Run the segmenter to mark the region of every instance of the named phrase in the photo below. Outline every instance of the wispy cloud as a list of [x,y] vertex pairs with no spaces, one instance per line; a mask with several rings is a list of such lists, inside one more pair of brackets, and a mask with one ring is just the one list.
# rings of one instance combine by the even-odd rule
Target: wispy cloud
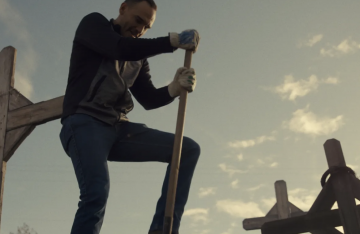
[[37,68],[37,64],[38,56],[34,49],[32,42],[32,37],[26,26],[26,21],[18,10],[12,6],[8,0],[0,0],[0,22],[5,25],[6,32],[13,36],[14,38],[19,44],[24,45],[24,49],[18,52],[17,60],[18,60],[17,64],[21,64],[21,66],[16,66],[15,78],[15,87],[25,96],[29,98],[32,96],[34,90],[32,84],[30,77],[35,71]]
[[246,189],[246,191],[253,192],[258,190],[264,187],[266,187],[266,185],[264,184],[260,184],[260,185]]
[[269,88],[272,92],[277,93],[282,99],[286,99],[292,101],[293,101],[298,97],[303,97],[310,93],[310,92],[315,91],[317,90],[320,84],[337,84],[339,83],[339,79],[335,77],[329,77],[325,79],[317,79],[319,78],[315,75],[311,75],[308,79],[300,79],[296,80],[292,75],[286,75],[283,83],[279,85],[274,88]]
[[219,165],[220,169],[224,172],[225,172],[230,176],[228,177],[232,177],[235,174],[243,174],[248,172],[249,171],[245,171],[234,168],[235,167],[231,165],[227,165],[224,163],[220,164]]
[[232,148],[247,148],[252,147],[256,145],[261,144],[267,141],[272,141],[276,140],[275,136],[270,136],[262,135],[264,136],[260,136],[254,139],[245,140],[239,141],[233,141],[228,143],[228,146]]
[[252,202],[244,202],[240,200],[234,200],[229,199],[225,200],[221,200],[217,201],[216,206],[219,212],[224,212],[235,218],[247,218],[264,216],[264,214],[259,207],[259,204]]
[[185,210],[185,211],[183,215],[184,217],[188,217],[191,219],[192,223],[193,226],[198,224],[200,224],[198,223],[206,225],[209,221],[209,209],[199,208],[194,208],[196,209],[191,209]]
[[239,180],[237,179],[233,181],[232,181],[230,185],[233,189],[237,189],[239,186],[238,187]]
[[311,47],[313,46],[319,42],[323,39],[323,35],[321,34],[316,34],[318,35],[314,35],[310,37],[306,40],[301,41],[298,45],[300,47],[306,46],[307,47]]
[[308,211],[314,202],[319,192],[319,191],[305,189],[303,188],[295,188],[297,189],[289,190],[288,193],[288,197],[289,201],[299,208],[304,211]]
[[320,54],[325,57],[339,57],[343,55],[354,53],[358,50],[360,49],[360,43],[359,43],[354,40],[350,38],[344,40],[339,44],[335,46],[333,45],[329,45],[328,47],[320,49]]
[[338,116],[333,118],[325,116],[321,117],[318,116],[309,110],[309,104],[306,108],[297,110],[293,113],[293,117],[288,121],[283,121],[283,127],[288,129],[294,132],[306,134],[312,136],[327,135],[337,131],[344,124],[343,115]]
[[[288,200],[296,206],[303,211],[308,211],[314,202],[319,192],[319,191],[305,189],[303,188],[297,188],[288,191]],[[276,200],[275,196],[270,198],[265,198],[261,199],[261,203],[263,207],[267,210],[268,210],[276,204]]]
[[276,203],[276,198],[272,197],[273,198],[265,198],[261,199],[261,203],[263,207],[267,210],[271,209]]
[[200,199],[201,198],[211,195],[215,195],[216,193],[217,188],[215,187],[209,187],[205,188],[200,188],[199,191],[198,195]]
[[355,174],[357,170],[358,170],[359,166],[350,164],[347,164],[347,166],[353,170],[354,170]]
[[264,159],[258,158],[256,161],[256,165],[260,167],[264,167],[264,166],[268,167],[273,168],[277,167],[279,164],[278,162],[274,162],[272,158],[270,157],[268,157]]

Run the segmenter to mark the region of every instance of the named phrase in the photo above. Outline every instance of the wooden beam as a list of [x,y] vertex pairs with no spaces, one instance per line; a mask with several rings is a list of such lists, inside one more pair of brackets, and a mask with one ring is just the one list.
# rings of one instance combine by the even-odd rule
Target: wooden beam
[[275,202],[275,204],[266,215],[266,217],[272,216],[273,215],[277,215],[277,205]]
[[[277,213],[276,215],[271,215],[263,217],[258,217],[254,218],[246,219],[243,220],[243,228],[246,230],[254,230],[261,229],[263,225],[267,222],[269,222],[279,220]],[[291,217],[296,217],[305,215],[308,213],[300,211],[302,212],[297,212],[291,213]]]
[[[300,213],[305,214],[307,213],[303,211],[290,202],[289,203],[290,217],[294,217],[294,214]],[[297,214],[296,216],[298,216]]]
[[286,183],[286,182],[282,180],[280,181],[276,181],[275,184],[276,197],[277,203],[276,202],[277,208],[278,219],[284,219],[290,217],[290,212],[288,198]]
[[325,229],[313,231],[310,232],[313,234],[343,234],[343,233],[334,228],[325,228]]
[[[335,227],[342,226],[342,222],[340,217],[340,213],[338,209],[334,210],[322,211],[317,212],[295,217],[265,223],[261,228],[262,234],[297,234],[307,232],[315,232],[322,229],[327,228],[331,228]],[[356,207],[356,211],[360,211],[360,205]]]
[[270,216],[260,217],[245,219],[243,221],[243,228],[246,230],[254,230],[261,229],[264,223],[273,221],[278,220],[278,215],[268,215]]
[[[346,234],[360,234],[360,223],[359,214],[357,210],[354,195],[352,189],[352,184],[351,178],[355,176],[348,173],[342,173],[338,174],[332,174],[332,186],[338,205],[343,228]],[[345,159],[342,150],[341,145],[339,141],[335,139],[331,139],[324,142],[324,147],[329,168],[336,167],[346,166]]]
[[32,105],[33,103],[19,92],[19,91],[14,88],[13,87],[10,91],[9,109],[9,111],[12,111],[19,108],[26,106]]
[[60,118],[62,113],[62,108],[64,96],[61,96],[56,98],[46,101],[41,102],[31,105],[19,108],[9,112],[8,117],[9,118],[6,131],[10,131],[22,127],[29,125],[39,125]]
[[5,178],[7,162],[4,161],[2,164],[1,177],[1,183],[0,200],[1,201],[0,204],[0,218],[2,215],[3,199],[4,192]]
[[352,177],[352,187],[354,195],[355,198],[360,201],[360,180],[358,178],[354,177]]
[[5,157],[5,149],[6,131],[8,119],[8,115],[10,95],[10,91],[14,84],[14,76],[16,56],[16,49],[10,46],[3,49],[0,53],[0,184],[1,188],[0,189],[0,225],[1,223],[1,218],[3,198],[4,186],[4,181],[6,169],[6,162],[3,161]]
[[259,217],[247,219],[243,219],[243,228],[246,230],[252,230],[261,229],[264,223],[273,221],[290,217],[296,217],[301,215],[305,215],[306,213],[288,201],[287,189],[285,181],[281,180],[275,182],[275,189],[277,202],[270,210],[265,217]]
[[332,189],[332,178],[330,177],[328,181],[326,183],[317,197],[315,201],[311,207],[309,211],[309,213],[313,213],[319,211],[331,210],[331,209],[335,203],[336,200],[335,195]]
[[[35,129],[35,125],[30,125],[23,127],[10,131],[6,133],[5,147],[4,160],[6,162],[9,160],[16,150],[31,132]],[[10,90],[10,100],[9,109],[10,111],[22,107],[27,106],[32,104],[32,102],[26,98],[19,92],[15,89]]]

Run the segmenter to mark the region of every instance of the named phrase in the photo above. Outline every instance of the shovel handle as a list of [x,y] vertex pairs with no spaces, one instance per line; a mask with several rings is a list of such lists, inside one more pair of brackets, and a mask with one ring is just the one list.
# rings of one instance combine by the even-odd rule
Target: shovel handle
[[[187,96],[188,92],[184,89],[182,89],[180,95],[180,99],[177,120],[173,151],[171,165],[170,175],[167,196],[165,213],[163,230],[163,234],[171,234],[173,222],[173,217],[176,192],[181,154],[183,135],[185,119],[186,108],[187,100]],[[185,57],[184,67],[189,68],[191,67],[191,64],[193,51],[189,50],[186,50]]]

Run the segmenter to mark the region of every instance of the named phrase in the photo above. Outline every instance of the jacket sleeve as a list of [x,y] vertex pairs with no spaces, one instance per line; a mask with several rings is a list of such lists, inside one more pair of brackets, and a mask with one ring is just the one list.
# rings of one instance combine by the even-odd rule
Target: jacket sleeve
[[109,21],[104,16],[99,13],[91,13],[82,19],[76,31],[74,42],[79,43],[100,54],[105,57],[117,60],[134,61],[140,60],[163,53],[168,53],[172,52],[176,49],[171,46],[169,36],[152,39],[147,39],[123,37],[113,30]]
[[168,87],[166,86],[159,88],[155,88],[151,80],[151,75],[149,74],[150,70],[148,61],[145,59],[142,67],[137,78],[134,83],[130,90],[133,95],[138,102],[147,110],[158,108],[166,105],[173,102],[174,98],[171,97],[168,91]]

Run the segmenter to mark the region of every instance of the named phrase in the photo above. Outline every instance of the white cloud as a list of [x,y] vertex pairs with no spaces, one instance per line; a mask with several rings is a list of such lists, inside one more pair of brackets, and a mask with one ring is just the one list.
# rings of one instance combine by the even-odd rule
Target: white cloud
[[260,185],[246,189],[247,191],[251,192],[256,191],[263,187],[265,187],[265,184],[260,184]]
[[269,167],[274,168],[278,166],[278,162],[273,162],[272,165],[271,163]]
[[0,22],[4,24],[7,32],[14,36],[14,38],[24,45],[25,49],[17,52],[17,64],[22,66],[16,66],[15,79],[15,86],[22,94],[28,98],[32,96],[33,92],[33,88],[32,83],[30,77],[34,72],[37,68],[37,64],[38,56],[33,47],[32,43],[32,39],[31,35],[26,26],[26,20],[22,16],[20,12],[12,6],[8,0],[0,0]]
[[311,47],[318,43],[319,42],[323,39],[323,35],[322,34],[318,34],[313,36],[312,37],[307,39],[307,40],[300,43],[299,46],[300,47],[304,46]]
[[29,77],[24,74],[20,71],[18,71],[15,75],[16,79],[15,80],[15,86],[25,97],[30,98],[32,95],[34,91],[34,90],[33,86]]
[[320,54],[325,57],[338,57],[347,54],[354,53],[358,50],[360,49],[360,43],[356,42],[350,38],[348,39],[346,39],[341,42],[336,46],[332,45],[327,47],[328,48],[323,48],[320,50]]
[[268,210],[270,210],[276,203],[276,198],[263,198],[261,201],[263,207],[264,207]]
[[213,187],[208,187],[206,188],[200,188],[199,191],[198,196],[201,198],[211,195],[217,194],[216,193],[217,188]]
[[265,161],[261,159],[257,159],[257,163],[260,165],[266,164],[265,163]]
[[222,234],[232,234],[233,233],[233,229],[231,228],[230,227],[227,231],[223,232],[220,233]]
[[259,204],[252,202],[247,202],[247,203],[240,200],[234,200],[226,199],[228,200],[223,200],[217,201],[216,206],[219,212],[224,212],[235,218],[247,218],[264,216],[264,213],[260,210],[259,205]]
[[297,189],[289,190],[288,193],[288,197],[289,201],[303,211],[307,211],[310,209],[314,202],[317,196],[320,191],[309,190],[301,188],[295,188]]
[[219,165],[220,169],[225,172],[228,173],[229,177],[231,177],[235,174],[240,174],[238,173],[244,174],[242,173],[247,173],[247,171],[243,171],[238,169],[236,169],[232,166],[231,165],[227,165],[224,163],[220,164]]
[[192,220],[192,224],[195,225],[199,223],[206,225],[209,221],[209,216],[208,218],[209,213],[209,209],[199,208],[193,208],[195,209],[191,209],[185,210],[185,211],[183,215],[184,217],[188,217]]
[[296,110],[293,114],[293,118],[288,121],[283,121],[283,127],[288,129],[294,132],[301,133],[313,136],[326,135],[330,134],[337,131],[344,123],[343,118],[343,114],[333,118],[329,117],[319,117],[315,114],[309,110],[309,105],[305,108]]
[[230,184],[233,189],[237,189],[238,187],[239,180],[237,179],[233,181],[232,180],[231,184]]
[[357,165],[355,165],[347,164],[347,166],[355,171],[359,168]]
[[276,93],[280,95],[283,99],[285,99],[293,101],[298,97],[302,97],[313,91],[317,90],[320,84],[335,84],[339,83],[339,79],[335,77],[330,77],[326,79],[318,79],[316,75],[311,75],[308,79],[304,79],[296,80],[295,79],[292,75],[286,75],[283,83],[280,85],[270,89],[271,90]]
[[[313,204],[316,198],[320,191],[310,190],[302,188],[294,188],[296,189],[289,190],[288,193],[288,198],[289,202],[290,202],[303,211],[308,211]],[[275,196],[270,198],[263,198],[261,201],[262,206],[267,210],[269,210],[276,204],[276,200]]]
[[228,144],[229,147],[234,148],[245,148],[252,147],[256,145],[261,144],[267,141],[274,141],[276,138],[274,136],[270,136],[262,135],[264,136],[260,136],[254,139],[240,141],[236,141],[230,142]]
[[243,154],[238,154],[237,157],[239,161],[242,161],[244,159]]

